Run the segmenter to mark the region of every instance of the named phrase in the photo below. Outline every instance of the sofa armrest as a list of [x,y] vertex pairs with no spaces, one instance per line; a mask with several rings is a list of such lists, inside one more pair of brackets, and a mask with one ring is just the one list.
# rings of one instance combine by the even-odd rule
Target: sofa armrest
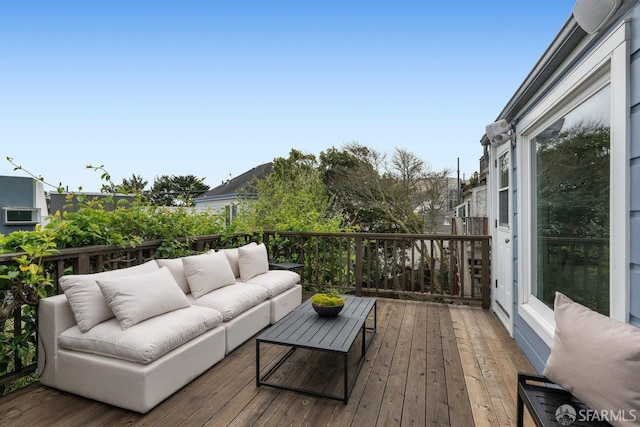
[[38,307],[38,367],[37,371],[40,376],[40,382],[46,385],[55,385],[55,366],[58,349],[58,337],[64,331],[76,325],[76,320],[67,299],[65,295],[61,294],[40,300]]

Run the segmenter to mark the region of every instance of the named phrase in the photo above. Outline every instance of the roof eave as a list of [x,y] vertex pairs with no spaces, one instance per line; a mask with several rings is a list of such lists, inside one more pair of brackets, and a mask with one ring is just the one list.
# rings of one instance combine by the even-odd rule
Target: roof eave
[[[495,120],[504,119],[511,123],[526,104],[541,88],[547,81],[552,74],[556,72],[566,58],[588,34],[582,29],[571,15],[549,46],[511,98]],[[480,140],[482,145],[488,145],[489,141],[485,133]]]

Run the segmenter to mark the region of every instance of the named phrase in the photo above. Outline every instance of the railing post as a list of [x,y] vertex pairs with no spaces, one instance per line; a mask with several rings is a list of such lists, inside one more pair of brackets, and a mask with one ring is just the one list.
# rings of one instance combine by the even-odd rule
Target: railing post
[[490,237],[487,237],[482,240],[482,309],[490,309],[490,294],[491,290],[490,275]]
[[90,259],[89,255],[85,252],[78,254],[78,271],[73,273],[78,274],[86,274],[91,273],[90,268]]
[[[13,336],[16,337],[20,336],[22,333],[22,305],[18,305],[14,310],[14,329]],[[20,357],[19,352],[16,347],[14,354],[14,372],[21,372],[23,368],[22,361]]]
[[361,236],[355,236],[355,280],[356,296],[362,296],[362,275],[363,253],[363,244]]

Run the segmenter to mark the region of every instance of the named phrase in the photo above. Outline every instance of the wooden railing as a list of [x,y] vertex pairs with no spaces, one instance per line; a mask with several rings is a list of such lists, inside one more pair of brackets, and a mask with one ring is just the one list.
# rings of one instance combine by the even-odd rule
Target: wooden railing
[[455,235],[488,235],[488,217],[453,217],[451,224],[451,233]]
[[[480,236],[397,234],[270,232],[261,234],[222,237],[218,235],[201,236],[188,240],[188,247],[195,252],[241,245],[250,241],[264,241],[267,246],[271,262],[297,262],[304,266],[300,268],[301,282],[309,290],[329,288],[358,295],[377,295],[398,298],[476,304],[488,309],[490,302],[490,236]],[[145,242],[135,247],[99,246],[66,249],[44,259],[45,268],[55,282],[64,274],[83,274],[123,268],[153,259],[163,242],[159,240]],[[11,371],[0,378],[0,386],[35,370],[35,355],[25,363],[16,353]],[[12,336],[19,337],[28,319],[23,318],[23,309],[17,309],[11,322]],[[16,254],[0,255],[0,264],[11,263]],[[8,334],[9,328],[2,324],[0,330],[1,334]],[[36,314],[30,314],[30,320],[35,319]]]
[[[300,271],[303,283],[321,288],[329,287],[358,294],[375,294],[403,298],[426,299],[450,302],[476,303],[489,308],[489,281],[490,245],[489,236],[473,236],[397,234],[346,233],[334,234],[287,232],[274,233],[270,232],[263,236],[269,247],[271,258],[277,261],[292,261],[305,265]],[[274,237],[278,243],[273,245]]]
[[564,293],[576,301],[605,315],[609,315],[609,272],[610,242],[608,238],[544,237],[538,239],[539,274],[542,286],[538,290],[538,297],[548,305],[553,308],[555,292],[559,291]]

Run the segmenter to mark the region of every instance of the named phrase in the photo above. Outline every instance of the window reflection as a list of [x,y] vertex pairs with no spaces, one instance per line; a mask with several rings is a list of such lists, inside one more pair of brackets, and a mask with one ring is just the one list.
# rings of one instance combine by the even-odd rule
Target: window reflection
[[556,289],[576,300],[604,314],[609,313],[609,229],[610,109],[610,90],[607,86],[565,116],[557,120],[533,138],[534,159],[536,175],[535,220],[537,271],[536,283],[533,293],[552,308]]

